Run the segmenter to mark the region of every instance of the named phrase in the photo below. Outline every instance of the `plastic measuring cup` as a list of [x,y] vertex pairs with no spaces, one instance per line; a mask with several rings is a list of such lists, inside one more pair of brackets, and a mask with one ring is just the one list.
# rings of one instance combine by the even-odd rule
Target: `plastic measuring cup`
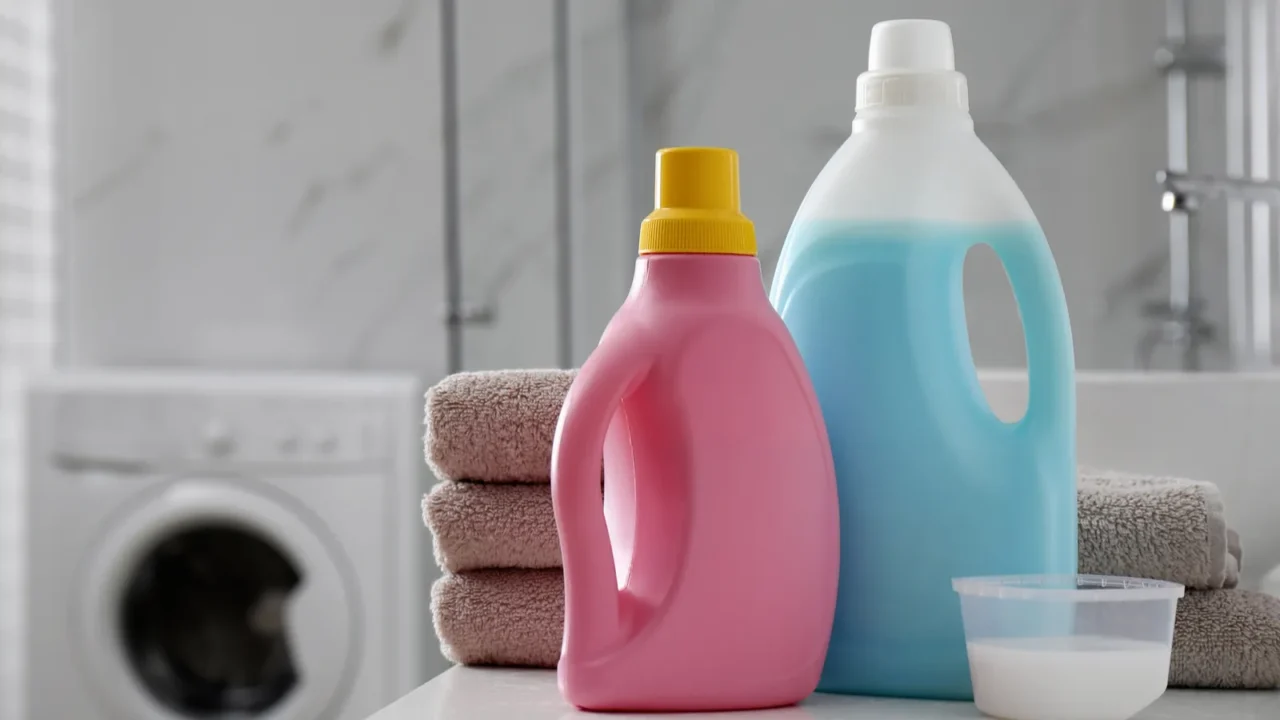
[[1157,580],[1089,575],[1034,575],[1024,576],[957,578],[952,585],[960,597],[975,704],[982,713],[1004,720],[1127,720],[1155,701],[1167,688],[1176,605],[1185,592],[1182,585]]

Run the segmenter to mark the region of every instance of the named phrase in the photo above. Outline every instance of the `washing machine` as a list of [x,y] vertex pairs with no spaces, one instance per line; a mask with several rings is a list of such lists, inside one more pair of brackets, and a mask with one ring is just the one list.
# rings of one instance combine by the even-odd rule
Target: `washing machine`
[[419,511],[425,473],[420,453],[421,395],[419,383],[407,378],[212,375],[135,371],[53,374],[27,383],[24,692],[29,720],[179,720],[229,717],[259,720],[361,719],[428,678],[433,659],[428,651],[427,546]]

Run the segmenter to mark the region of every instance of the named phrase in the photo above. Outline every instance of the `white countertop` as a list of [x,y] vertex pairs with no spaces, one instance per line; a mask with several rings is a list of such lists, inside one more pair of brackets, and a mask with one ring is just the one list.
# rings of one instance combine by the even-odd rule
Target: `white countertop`
[[[971,703],[948,703],[815,694],[799,706],[774,710],[732,713],[639,715],[613,713],[606,715],[579,712],[565,703],[558,693],[554,671],[454,667],[366,720],[563,720],[567,718],[652,718],[656,720],[675,720],[679,718],[740,718],[754,720],[922,720],[983,717]],[[1280,717],[1280,691],[1267,692],[1170,690],[1136,718],[1143,720],[1275,720]]]

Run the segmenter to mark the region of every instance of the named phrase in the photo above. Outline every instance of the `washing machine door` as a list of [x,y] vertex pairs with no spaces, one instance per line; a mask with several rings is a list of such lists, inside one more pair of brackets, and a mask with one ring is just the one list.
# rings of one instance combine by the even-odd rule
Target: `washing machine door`
[[335,546],[322,540],[320,528],[312,528],[301,512],[237,482],[181,481],[168,485],[146,503],[111,524],[90,560],[78,618],[89,680],[120,720],[239,717],[267,720],[317,720],[334,715],[354,672],[358,617],[352,604],[356,595]]

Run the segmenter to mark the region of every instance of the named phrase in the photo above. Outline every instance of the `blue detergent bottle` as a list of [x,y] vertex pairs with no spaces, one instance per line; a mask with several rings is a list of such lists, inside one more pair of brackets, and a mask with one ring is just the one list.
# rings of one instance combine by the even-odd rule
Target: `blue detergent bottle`
[[[871,33],[869,71],[859,76],[853,132],[816,178],[790,229],[771,289],[771,300],[792,333],[815,386],[833,449],[840,507],[841,555],[837,612],[819,691],[943,699],[972,699],[960,606],[950,579],[963,576],[1077,572],[1074,367],[1072,339],[1062,285],[1050,249],[1030,207],[1010,176],[974,133],[964,76],[955,71],[950,28],[937,20],[897,20],[876,24]],[[962,269],[968,250],[982,243],[993,249],[1004,265],[1023,322],[1029,381],[1028,410],[1019,422],[1005,423],[991,411],[979,384],[970,350],[962,290]]]

